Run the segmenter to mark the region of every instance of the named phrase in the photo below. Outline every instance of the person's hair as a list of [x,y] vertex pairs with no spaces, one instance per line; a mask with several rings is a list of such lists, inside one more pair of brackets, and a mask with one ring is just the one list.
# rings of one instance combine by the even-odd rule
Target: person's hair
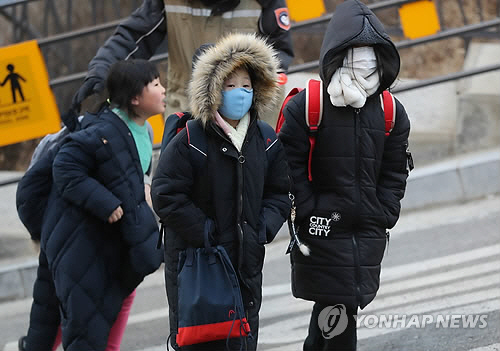
[[376,57],[380,81],[380,86],[384,89],[388,89],[392,83],[392,79],[398,75],[399,70],[399,66],[395,66],[390,62],[394,62],[392,58],[387,56],[390,52],[390,51],[384,49],[381,44],[377,44],[373,46]]
[[135,117],[132,102],[133,98],[141,94],[145,86],[160,76],[157,67],[151,62],[141,59],[131,59],[133,60],[119,61],[113,64],[109,71],[106,84],[111,104],[121,109],[125,109],[131,118]]
[[344,57],[347,55],[348,48],[347,48],[335,53],[331,51],[325,56],[323,64],[324,70],[324,75],[326,82],[330,82],[332,77],[336,70],[340,68],[343,64]]

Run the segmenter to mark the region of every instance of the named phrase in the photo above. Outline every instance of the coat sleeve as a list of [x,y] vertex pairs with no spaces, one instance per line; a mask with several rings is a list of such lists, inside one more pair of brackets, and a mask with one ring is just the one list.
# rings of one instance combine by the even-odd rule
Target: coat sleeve
[[401,207],[400,202],[404,195],[406,186],[406,182],[408,175],[408,158],[407,154],[410,129],[410,122],[405,110],[400,102],[396,99],[396,120],[394,128],[386,140],[384,150],[380,174],[377,189],[377,196],[383,208],[387,221],[387,228],[390,229],[395,225],[399,217]]
[[115,32],[98,51],[96,55],[89,63],[86,80],[90,78],[98,78],[104,81],[106,77],[110,65],[117,61],[130,58],[136,58],[149,59],[155,52],[157,48],[164,38],[166,33],[166,21],[164,5],[162,0],[144,0],[143,4],[118,26]]
[[92,137],[85,131],[77,133],[63,145],[55,157],[53,164],[53,174],[54,184],[61,195],[65,200],[85,210],[103,221],[107,221],[112,212],[121,205],[121,201],[110,191],[96,179],[91,176],[93,170],[97,167],[95,151],[96,147]]
[[270,243],[275,237],[285,221],[288,218],[291,206],[291,201],[289,197],[290,188],[291,184],[289,176],[289,171],[284,149],[279,139],[272,147],[277,150],[268,150],[269,155],[273,155],[272,159],[268,160],[268,167],[264,189],[264,195],[262,203],[262,208],[260,216],[260,230],[265,230],[262,236],[266,238],[266,242]]
[[203,246],[204,240],[204,227],[207,217],[203,211],[192,202],[191,195],[194,183],[193,170],[190,159],[190,153],[189,146],[187,142],[187,134],[184,128],[167,146],[161,156],[152,181],[152,194],[153,208],[163,224],[179,235],[183,240],[191,246],[198,247]]
[[290,30],[290,20],[287,6],[285,0],[258,0],[262,7],[262,13],[259,22],[259,29],[262,34],[267,37],[269,42],[278,53],[280,64],[280,68],[282,72],[286,72],[294,56],[292,40]]
[[314,208],[315,204],[315,198],[312,185],[308,178],[309,141],[307,127],[305,121],[305,93],[303,91],[292,98],[285,107],[283,112],[285,121],[279,133],[279,138],[282,142],[284,146],[293,184],[293,193],[295,197],[295,204],[297,213],[295,222],[298,226],[309,215]]

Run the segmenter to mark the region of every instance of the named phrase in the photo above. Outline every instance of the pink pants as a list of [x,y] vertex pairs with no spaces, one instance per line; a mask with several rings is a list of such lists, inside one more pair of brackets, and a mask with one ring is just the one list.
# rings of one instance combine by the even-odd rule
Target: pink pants
[[[130,312],[134,299],[136,295],[135,289],[123,302],[121,309],[118,315],[116,320],[111,329],[109,334],[107,346],[105,351],[120,351],[120,347],[121,343],[127,323]],[[60,326],[52,350],[55,351],[61,343],[62,340],[61,329]]]

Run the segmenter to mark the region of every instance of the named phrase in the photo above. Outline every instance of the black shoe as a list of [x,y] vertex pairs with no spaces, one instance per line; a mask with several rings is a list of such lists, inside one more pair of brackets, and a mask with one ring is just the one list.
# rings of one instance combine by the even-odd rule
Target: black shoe
[[18,345],[18,350],[21,351],[26,351],[26,336],[23,336],[19,338]]

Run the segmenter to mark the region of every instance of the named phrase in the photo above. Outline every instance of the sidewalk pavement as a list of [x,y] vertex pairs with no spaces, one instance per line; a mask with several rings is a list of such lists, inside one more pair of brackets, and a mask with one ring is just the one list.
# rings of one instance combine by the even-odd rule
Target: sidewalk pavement
[[[500,193],[500,148],[486,150],[463,155],[420,167],[416,158],[416,168],[410,175],[405,197],[402,202],[403,215],[407,212],[465,202]],[[36,275],[37,261],[37,254],[30,240],[27,232],[18,219],[15,207],[15,192],[17,184],[0,187],[0,237],[0,301],[19,299],[31,296],[33,283]],[[18,176],[23,173],[15,172],[0,172],[0,182]],[[287,238],[286,234],[280,237]]]

